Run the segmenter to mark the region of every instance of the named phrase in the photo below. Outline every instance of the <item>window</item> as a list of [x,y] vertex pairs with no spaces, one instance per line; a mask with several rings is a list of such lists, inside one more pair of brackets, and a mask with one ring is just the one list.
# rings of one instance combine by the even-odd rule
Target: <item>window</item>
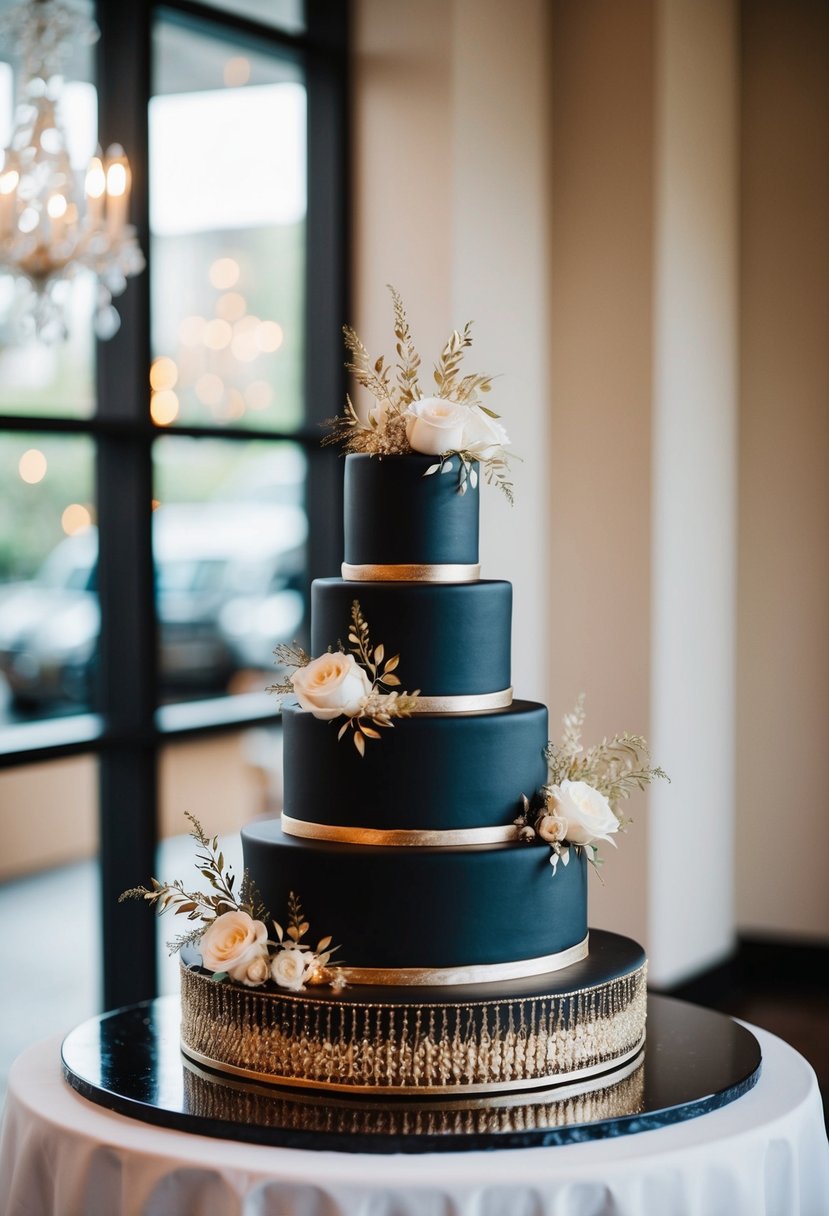
[[[86,855],[98,850],[104,1006],[150,997],[156,991],[155,922],[140,905],[117,905],[117,893],[157,872],[156,837],[180,832],[185,808],[212,820],[204,799],[232,796],[206,784],[204,757],[226,774],[236,754],[264,777],[277,754],[275,706],[265,694],[274,642],[303,635],[309,582],[339,562],[339,462],[319,445],[319,422],[337,410],[344,390],[339,328],[345,316],[345,73],[347,5],[331,0],[268,4],[172,0],[161,6],[97,6],[102,37],[97,51],[98,141],[124,143],[133,168],[132,214],[149,267],[118,301],[122,329],[106,344],[91,344],[91,287],[79,284],[66,348],[2,347],[0,382],[0,717],[5,815],[14,820],[29,803],[35,832],[47,838],[50,820],[26,792],[50,773],[53,788],[66,765],[84,812],[73,833]],[[78,140],[90,141],[92,70],[77,108]],[[68,859],[28,853],[25,871]],[[248,815],[252,794],[237,789],[235,812]],[[89,862],[79,889],[95,890],[95,871]],[[98,937],[84,896],[85,934]],[[0,122],[9,77],[0,71]],[[20,897],[10,884],[0,894]]]

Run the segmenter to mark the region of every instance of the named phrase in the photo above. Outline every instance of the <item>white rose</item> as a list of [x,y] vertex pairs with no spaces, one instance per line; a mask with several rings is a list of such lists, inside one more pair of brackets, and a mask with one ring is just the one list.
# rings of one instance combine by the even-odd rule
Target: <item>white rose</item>
[[441,455],[447,452],[462,450],[469,408],[451,401],[433,397],[426,397],[412,402],[406,412],[407,421],[406,426],[407,439],[415,452],[431,455]]
[[280,987],[294,991],[298,991],[303,988],[307,973],[312,969],[316,957],[294,946],[286,946],[275,954],[271,962],[271,974],[275,983]]
[[548,809],[567,821],[566,840],[572,844],[586,845],[596,840],[606,840],[611,844],[610,835],[618,830],[619,824],[606,797],[585,782],[564,780],[560,786],[554,786],[550,789],[547,800]]
[[270,974],[269,963],[265,946],[262,953],[254,957],[251,961],[229,969],[230,978],[246,986],[255,987],[260,986],[266,982]]
[[556,814],[545,814],[538,821],[536,825],[536,831],[541,838],[550,843],[562,841],[566,838],[568,825],[567,820]]
[[476,405],[467,408],[467,417],[464,428],[463,449],[481,460],[489,459],[496,455],[503,447],[509,445],[510,441],[506,430],[498,420],[492,418]]
[[267,952],[267,929],[264,923],[253,919],[241,910],[228,912],[217,917],[209,926],[200,940],[200,948],[203,966],[211,972],[225,972],[245,971],[252,962]]
[[357,664],[354,655],[340,652],[331,652],[323,655],[297,670],[290,678],[301,707],[321,719],[331,719],[343,714],[350,717],[359,712],[371,691],[371,684],[364,669]]

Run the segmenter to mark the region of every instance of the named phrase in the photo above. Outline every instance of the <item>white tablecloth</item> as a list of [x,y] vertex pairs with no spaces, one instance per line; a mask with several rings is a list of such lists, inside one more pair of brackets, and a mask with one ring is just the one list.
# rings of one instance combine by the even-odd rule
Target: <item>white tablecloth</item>
[[545,1148],[450,1154],[371,1156],[272,1148],[214,1139],[153,1127],[110,1112],[79,1097],[61,1078],[58,1038],[33,1046],[13,1066],[0,1146],[0,1208],[6,1216],[827,1216],[829,1212],[829,1156],[818,1089],[811,1067],[789,1046],[766,1032],[754,1029],[763,1050],[763,1070],[758,1086],[733,1104],[687,1122],[616,1139]]

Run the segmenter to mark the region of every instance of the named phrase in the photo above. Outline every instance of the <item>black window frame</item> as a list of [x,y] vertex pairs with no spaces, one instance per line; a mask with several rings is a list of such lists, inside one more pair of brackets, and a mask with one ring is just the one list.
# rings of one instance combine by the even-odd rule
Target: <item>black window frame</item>
[[[293,34],[193,0],[133,0],[117,5],[98,0],[95,14],[101,31],[96,64],[100,145],[119,141],[128,149],[133,172],[132,217],[148,264],[117,303],[123,324],[113,339],[96,346],[96,413],[87,418],[0,414],[0,431],[87,435],[96,446],[96,496],[99,524],[98,590],[101,614],[96,712],[9,728],[10,749],[0,753],[0,767],[27,765],[75,754],[97,754],[99,763],[99,849],[103,1008],[113,1008],[157,995],[155,923],[140,904],[117,904],[119,892],[154,873],[158,834],[158,758],[161,747],[176,739],[198,737],[278,720],[275,709],[254,698],[223,698],[178,708],[174,716],[158,708],[158,655],[151,524],[153,442],[162,434],[239,441],[294,442],[303,448],[308,462],[308,541],[307,590],[312,579],[335,570],[341,558],[341,463],[330,449],[320,447],[320,423],[337,409],[346,388],[340,332],[348,311],[348,60],[349,0],[305,0],[306,30]],[[149,234],[148,111],[152,90],[152,34],[157,17],[227,40],[228,45],[272,53],[300,64],[305,74],[308,107],[305,311],[305,425],[291,432],[194,425],[156,426],[149,415],[151,255]]]

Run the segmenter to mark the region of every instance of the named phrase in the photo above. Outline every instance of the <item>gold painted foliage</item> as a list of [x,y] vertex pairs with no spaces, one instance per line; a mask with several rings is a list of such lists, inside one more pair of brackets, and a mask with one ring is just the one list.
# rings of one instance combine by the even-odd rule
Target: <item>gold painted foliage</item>
[[[325,423],[331,430],[322,443],[340,443],[346,451],[383,456],[408,454],[413,451],[407,437],[405,412],[410,405],[425,395],[420,383],[421,358],[414,345],[406,311],[399,293],[389,284],[393,304],[396,363],[390,364],[383,355],[373,360],[352,326],[343,326],[344,341],[351,358],[345,365],[359,385],[371,394],[375,403],[366,420],[362,418],[348,395],[343,413]],[[480,395],[491,391],[492,376],[478,374],[460,375],[464,353],[472,344],[471,321],[460,331],[453,331],[443,348],[433,371],[434,396],[460,404],[476,405],[492,418],[499,416],[481,404]],[[512,488],[507,477],[507,466],[504,457],[480,458],[471,453],[457,453],[461,458],[460,492],[464,492],[469,479],[468,467],[474,462],[482,464],[487,482],[504,490],[512,502]]]
[[[287,672],[294,671],[306,666],[311,662],[311,657],[297,642],[290,644],[280,643],[274,648],[275,664]],[[269,686],[266,690],[281,697],[291,695],[294,690],[289,676]]]
[[368,623],[363,616],[359,601],[355,600],[352,605],[351,620],[348,637],[349,647],[360,665],[364,667],[372,682],[372,690],[359,714],[347,719],[337,735],[340,740],[350,729],[355,747],[362,757],[365,753],[366,740],[381,739],[379,728],[391,728],[394,724],[391,719],[409,717],[416,708],[419,689],[413,693],[397,692],[400,680],[396,673],[400,655],[395,655],[386,659],[383,643],[372,647]]
[[247,871],[243,875],[238,894],[234,891],[235,877],[231,870],[225,867],[224,857],[218,846],[218,837],[208,838],[197,817],[186,811],[186,817],[192,825],[189,833],[199,847],[195,864],[212,889],[208,892],[187,891],[180,879],[164,883],[152,877],[150,888],[141,886],[124,891],[119,898],[119,903],[131,899],[142,899],[155,908],[159,915],[171,909],[175,915],[184,915],[190,922],[200,922],[197,927],[166,943],[171,954],[177,952],[184,946],[198,941],[212,920],[229,911],[244,911],[255,920],[267,920],[267,914],[258,892]]
[[583,693],[572,712],[566,715],[563,721],[563,736],[560,744],[549,743],[545,750],[550,785],[558,785],[565,780],[584,782],[605,796],[622,826],[627,822],[619,804],[637,790],[643,790],[657,779],[671,780],[662,768],[651,764],[649,745],[643,736],[625,732],[603,739],[585,750],[581,739],[586,715]]

